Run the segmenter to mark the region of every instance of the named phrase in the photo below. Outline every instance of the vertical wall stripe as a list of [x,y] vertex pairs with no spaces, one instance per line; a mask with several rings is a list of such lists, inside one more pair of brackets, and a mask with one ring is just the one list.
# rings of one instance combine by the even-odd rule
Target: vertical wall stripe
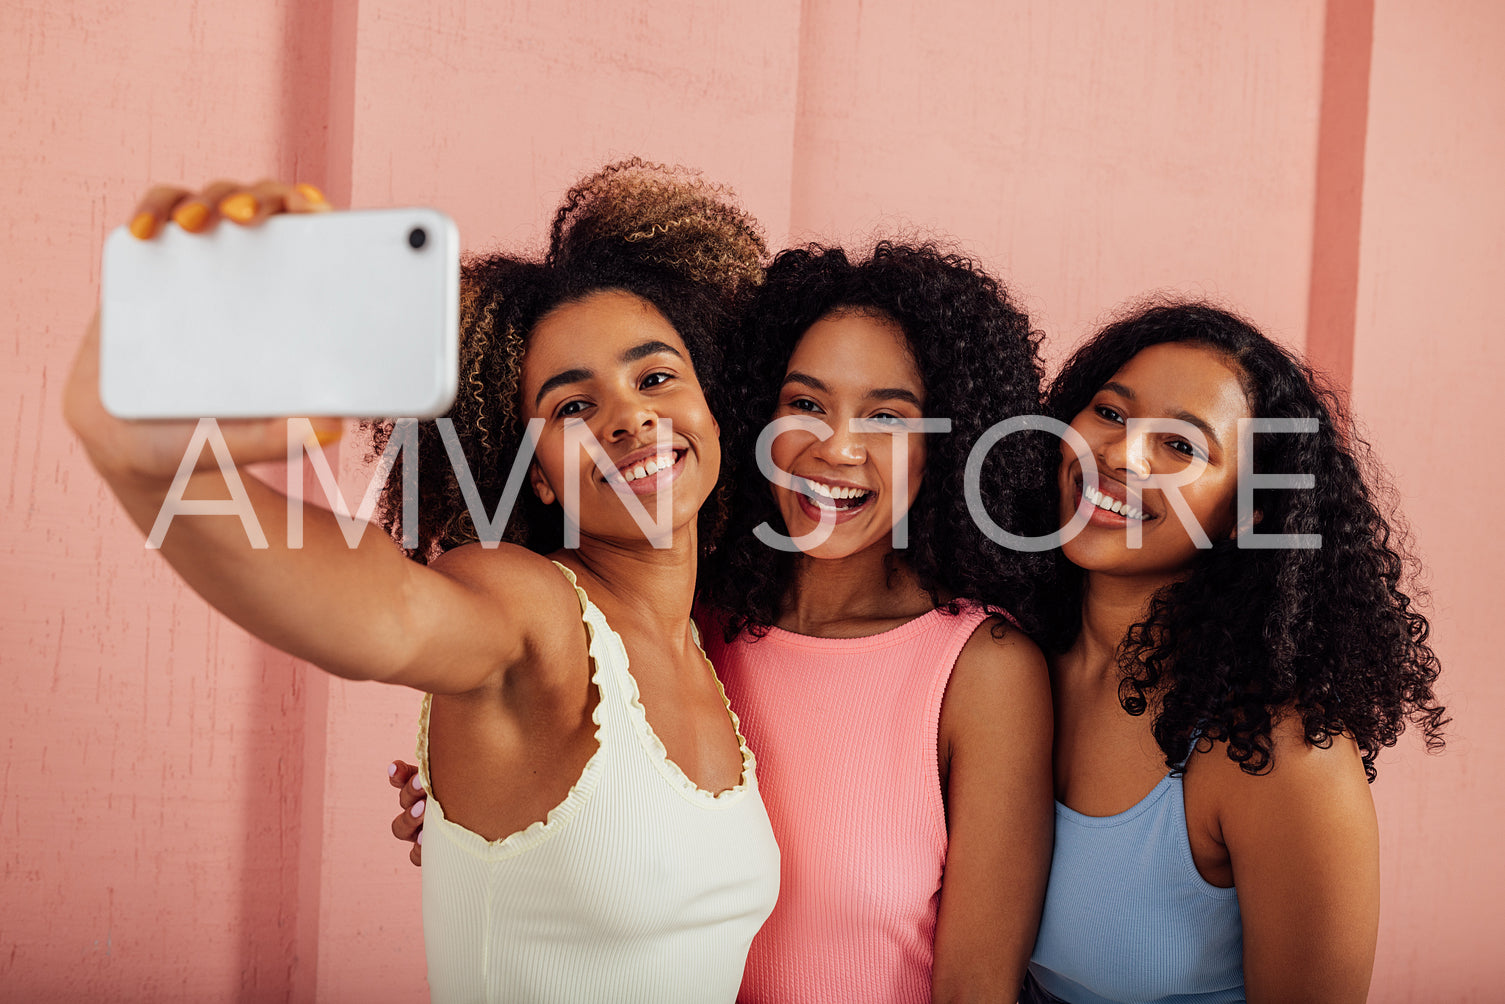
[[1374,0],[1327,0],[1326,13],[1306,351],[1313,364],[1345,391],[1351,385],[1359,274],[1365,148],[1367,128]]

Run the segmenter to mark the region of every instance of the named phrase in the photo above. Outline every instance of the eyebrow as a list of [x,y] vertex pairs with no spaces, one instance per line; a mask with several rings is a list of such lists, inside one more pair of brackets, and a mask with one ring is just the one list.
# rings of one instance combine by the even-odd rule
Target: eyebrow
[[[535,408],[538,408],[548,392],[562,386],[587,380],[595,376],[594,371],[583,368],[575,368],[558,373],[544,381],[535,397]],[[669,353],[683,360],[683,355],[676,349],[667,343],[657,340],[652,340],[635,346],[624,351],[619,357],[619,361],[624,364],[629,364],[659,353]]]
[[[1193,413],[1183,410],[1166,416],[1194,426],[1202,432],[1212,444],[1220,448],[1222,445],[1217,435],[1209,423]],[[1102,386],[1101,390],[1112,392],[1131,401],[1137,400],[1136,396],[1132,389],[1120,383],[1113,381],[1109,381]]]
[[[884,400],[901,400],[912,404],[917,408],[923,407],[917,395],[909,389],[900,387],[874,388],[863,395],[867,401]],[[800,383],[823,393],[831,393],[830,389],[824,382],[813,376],[799,371],[790,371],[784,378],[783,384]]]
[[1194,414],[1183,410],[1169,416],[1192,425],[1202,431],[1209,441],[1215,446],[1221,449],[1222,444],[1210,424]]

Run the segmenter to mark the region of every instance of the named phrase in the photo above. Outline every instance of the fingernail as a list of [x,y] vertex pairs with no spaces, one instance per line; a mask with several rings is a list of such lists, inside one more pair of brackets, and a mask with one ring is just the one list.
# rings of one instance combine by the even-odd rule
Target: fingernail
[[411,785],[415,791],[422,791],[422,780],[420,775],[415,774],[411,781]]
[[196,232],[202,228],[208,217],[208,208],[201,203],[195,202],[189,202],[180,207],[173,215],[174,220],[181,229]]
[[415,843],[420,846],[422,845],[423,841],[423,833],[421,830],[417,835],[415,839]]
[[132,235],[138,239],[145,240],[152,236],[155,219],[151,213],[142,211],[135,216],[131,222],[129,228]]
[[389,765],[388,771],[389,777],[394,777],[398,769],[397,764],[394,762]]
[[423,815],[425,807],[425,800],[416,801],[409,812],[414,818],[418,818]]
[[306,200],[312,203],[323,203],[327,201],[323,193],[316,187],[307,183],[298,183],[295,187],[295,191]]
[[246,223],[256,216],[259,206],[257,200],[248,193],[240,193],[224,199],[219,205],[219,210],[222,215],[238,223]]

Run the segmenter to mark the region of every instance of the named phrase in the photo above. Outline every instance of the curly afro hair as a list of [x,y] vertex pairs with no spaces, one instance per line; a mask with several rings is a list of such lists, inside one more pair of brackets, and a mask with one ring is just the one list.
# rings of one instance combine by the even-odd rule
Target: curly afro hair
[[[1201,345],[1227,358],[1240,374],[1253,417],[1317,419],[1315,434],[1265,434],[1254,438],[1253,472],[1312,475],[1316,486],[1307,490],[1255,489],[1260,534],[1322,534],[1317,549],[1244,549],[1227,539],[1198,554],[1189,576],[1156,592],[1143,619],[1131,627],[1119,649],[1121,704],[1130,714],[1142,715],[1154,704],[1153,733],[1170,769],[1178,771],[1194,738],[1203,752],[1224,741],[1228,757],[1251,775],[1272,766],[1272,725],[1285,714],[1299,714],[1307,743],[1326,748],[1337,735],[1355,739],[1372,782],[1379,748],[1394,745],[1410,719],[1422,729],[1429,751],[1443,746],[1444,709],[1433,696],[1440,663],[1427,642],[1430,625],[1401,586],[1411,566],[1402,530],[1385,514],[1396,511],[1369,446],[1355,431],[1338,398],[1310,368],[1237,315],[1202,303],[1151,300],[1102,330],[1070,357],[1047,395],[1051,415],[1068,423],[1137,352],[1160,343]],[[1080,630],[1082,571],[1068,565],[1051,641],[1058,650],[1069,645]]]
[[[570,188],[553,221],[549,250],[540,262],[497,253],[466,256],[461,271],[459,394],[447,415],[467,458],[485,513],[494,513],[525,432],[520,391],[523,361],[532,329],[551,310],[603,290],[625,290],[653,304],[682,336],[713,412],[722,395],[723,347],[749,290],[760,281],[768,250],[756,221],[736,204],[733,194],[684,168],[652,164],[636,158],[609,165]],[[425,563],[443,552],[478,539],[478,533],[435,421],[418,424],[418,534],[409,556]],[[504,539],[543,554],[560,549],[564,536],[559,505],[544,506],[525,486],[507,519]],[[395,539],[401,540],[402,490],[400,478],[389,476],[378,502],[378,520]],[[725,469],[721,488],[702,512],[700,541],[713,540],[725,516],[716,511],[729,494]],[[396,424],[391,420],[372,426],[371,460],[386,447]]]
[[[806,331],[821,318],[851,310],[891,319],[903,330],[926,390],[926,417],[950,418],[952,432],[927,437],[924,478],[908,517],[909,545],[901,556],[937,605],[956,612],[955,598],[972,599],[1008,612],[1028,631],[1038,626],[1035,598],[1053,571],[1050,556],[996,548],[984,535],[968,510],[963,484],[967,460],[979,438],[993,425],[1012,416],[1038,413],[1043,375],[1037,333],[1000,283],[966,259],[929,243],[915,245],[881,242],[865,260],[852,262],[841,248],[812,245],[779,253],[750,305],[729,368],[729,423],[723,423],[724,449],[750,475],[740,480],[725,543],[704,567],[702,598],[724,614],[728,641],[743,630],[760,637],[777,620],[798,556],[771,549],[756,539],[752,528],[765,521],[782,533],[786,529],[766,481],[752,474],[755,439],[773,415],[789,358]],[[1046,520],[1057,453],[1053,438],[1027,431],[1006,437],[990,451],[982,469],[981,494],[994,521],[1014,533],[1036,535],[1053,529]]]

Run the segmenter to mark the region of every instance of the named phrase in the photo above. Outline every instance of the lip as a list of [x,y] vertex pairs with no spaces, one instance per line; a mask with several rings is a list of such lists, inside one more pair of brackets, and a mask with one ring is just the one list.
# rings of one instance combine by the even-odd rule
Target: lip
[[[1079,472],[1073,479],[1073,507],[1079,512],[1086,508],[1088,515],[1088,524],[1101,527],[1119,529],[1127,527],[1131,521],[1143,525],[1158,519],[1157,515],[1145,509],[1141,495],[1139,508],[1146,514],[1142,520],[1133,520],[1125,514],[1112,512],[1091,502],[1084,496],[1084,479]],[[1108,498],[1121,503],[1128,503],[1128,486],[1112,480],[1099,477],[1094,489]]]
[[830,487],[854,489],[868,493],[868,498],[859,505],[831,512],[823,509],[798,487],[787,489],[794,497],[802,514],[812,522],[818,524],[825,520],[836,526],[855,519],[870,510],[877,504],[881,493],[870,487],[839,479],[821,478],[811,478],[795,475],[795,483],[815,481]]
[[675,457],[674,462],[670,467],[660,469],[655,474],[630,481],[625,480],[623,473],[642,462],[660,456],[664,450],[657,445],[643,448],[630,453],[616,461],[615,476],[601,475],[602,479],[615,489],[625,490],[639,496],[653,494],[665,489],[683,473],[689,449],[685,446],[671,444],[669,448]]

